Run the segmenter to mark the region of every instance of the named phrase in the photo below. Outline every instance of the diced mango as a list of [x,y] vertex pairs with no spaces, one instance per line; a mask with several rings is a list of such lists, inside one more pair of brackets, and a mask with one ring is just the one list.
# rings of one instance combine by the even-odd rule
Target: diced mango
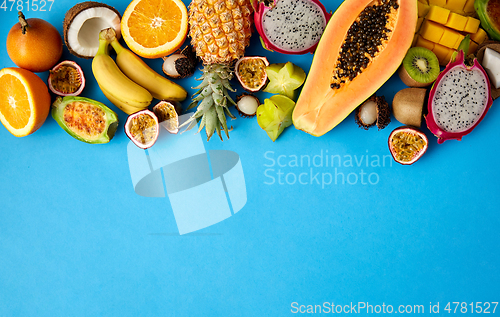
[[458,48],[462,41],[465,37],[464,35],[460,34],[459,33],[459,37],[453,47],[454,49],[458,49]]
[[469,46],[469,50],[467,54],[467,55],[472,54],[473,54],[477,51],[478,45],[478,44],[472,41],[471,40]]
[[479,28],[476,33],[472,34],[471,35],[471,40],[477,43],[478,44],[480,44],[484,42],[485,39],[486,41],[487,36],[486,32],[483,29]]
[[434,22],[427,20],[425,20],[422,25],[422,26],[420,30],[420,34],[423,38],[427,40],[438,44],[444,32],[444,27]]
[[423,47],[428,49],[432,51],[434,47],[435,44],[432,42],[425,39],[422,36],[418,36],[417,39],[416,43],[415,43],[414,47]]
[[413,39],[411,47],[415,47],[419,36],[418,34],[415,34]]
[[454,48],[456,42],[458,41],[461,34],[458,33],[458,32],[445,28],[442,36],[439,42],[438,43],[449,48]]
[[453,52],[454,50],[438,44],[435,44],[433,50],[432,50],[436,55],[437,56],[440,63],[440,65],[445,65],[448,63],[449,59],[447,61],[446,58],[451,50]]
[[418,32],[420,29],[423,22],[424,18],[418,18],[417,21],[416,31]]
[[466,2],[466,0],[447,0],[447,2],[445,6],[444,7],[456,13],[458,13],[462,12]]
[[428,5],[428,0],[419,0],[417,1]]
[[429,5],[432,5],[441,7],[445,7],[446,5],[446,0],[428,0]]
[[419,2],[417,3],[418,7],[418,17],[425,17],[429,11],[430,8],[429,5]]
[[467,22],[465,26],[463,31],[468,33],[472,33],[472,34],[477,32],[480,24],[480,20],[476,19],[472,17],[468,17],[467,20]]
[[446,26],[452,29],[460,31],[464,31],[466,25],[468,21],[468,18],[459,14],[452,12],[448,15],[448,20],[445,25]]
[[464,8],[463,10],[465,13],[471,15],[469,14],[475,13],[474,4],[474,0],[467,0],[464,6]]
[[446,56],[443,61],[443,65],[445,62],[446,64],[450,61],[452,54],[456,51],[454,50],[450,50]]
[[449,10],[442,7],[431,5],[429,11],[426,16],[426,19],[430,20],[443,25],[447,23],[450,12]]

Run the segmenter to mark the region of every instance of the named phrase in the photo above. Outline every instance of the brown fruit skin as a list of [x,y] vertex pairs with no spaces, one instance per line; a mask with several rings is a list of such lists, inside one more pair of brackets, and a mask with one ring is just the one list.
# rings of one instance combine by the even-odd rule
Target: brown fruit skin
[[395,94],[392,105],[394,117],[401,123],[407,125],[418,127],[422,126],[421,125],[422,119],[422,114],[425,101],[426,89],[422,88],[405,88]]
[[413,87],[418,88],[430,86],[433,82],[427,83],[421,83],[414,80],[408,73],[403,64],[401,64],[398,70],[398,74],[403,83],[409,87]]
[[8,55],[17,66],[35,72],[43,72],[51,69],[60,60],[63,50],[62,37],[54,26],[44,20],[36,18],[31,18],[26,20],[28,25],[25,35],[22,32],[21,24],[19,22],[12,27],[8,34],[6,44]]

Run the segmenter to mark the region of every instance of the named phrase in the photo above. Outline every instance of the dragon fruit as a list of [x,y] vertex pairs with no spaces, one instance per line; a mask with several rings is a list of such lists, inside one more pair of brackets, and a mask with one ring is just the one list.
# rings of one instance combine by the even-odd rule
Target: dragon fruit
[[465,135],[471,132],[479,123],[483,118],[492,104],[492,98],[490,94],[490,84],[486,72],[474,58],[473,66],[468,66],[464,64],[464,53],[460,50],[455,61],[451,61],[441,73],[436,80],[430,92],[428,102],[428,114],[426,118],[427,125],[429,129],[434,135],[438,137],[438,143],[440,144],[447,140],[452,139],[460,140]]
[[331,15],[318,0],[272,0],[270,6],[265,6],[270,1],[262,2],[266,0],[251,0],[255,11],[254,18],[256,28],[261,38],[263,46],[269,50],[285,54],[304,54],[309,52],[313,53]]

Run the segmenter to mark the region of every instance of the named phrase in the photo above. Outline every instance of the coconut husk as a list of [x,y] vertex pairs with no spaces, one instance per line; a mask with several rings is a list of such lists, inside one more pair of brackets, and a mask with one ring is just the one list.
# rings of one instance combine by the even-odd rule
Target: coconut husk
[[[73,50],[70,46],[68,42],[67,33],[69,27],[77,15],[86,10],[91,8],[98,7],[104,7],[109,9],[115,12],[121,20],[121,14],[113,7],[103,3],[92,1],[82,2],[77,4],[71,8],[66,12],[65,17],[63,23],[63,28],[64,42],[71,54],[81,58],[90,59],[94,57],[90,56],[84,56],[80,55]],[[119,37],[119,34],[116,35]]]
[[[481,65],[484,57],[484,52],[486,48],[489,48],[500,53],[500,42],[491,40],[490,40],[483,42],[478,48],[478,49],[476,53],[476,57],[478,61]],[[491,93],[493,100],[497,99],[500,95],[500,88],[495,88],[490,81]]]

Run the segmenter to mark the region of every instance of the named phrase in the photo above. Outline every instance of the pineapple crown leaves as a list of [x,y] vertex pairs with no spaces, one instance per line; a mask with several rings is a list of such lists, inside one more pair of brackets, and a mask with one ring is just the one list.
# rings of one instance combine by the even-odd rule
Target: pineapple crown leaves
[[232,88],[229,82],[233,78],[233,73],[228,65],[212,65],[206,65],[203,70],[203,75],[196,80],[202,81],[201,84],[193,88],[199,90],[193,94],[193,100],[188,109],[198,106],[193,115],[185,122],[181,126],[189,125],[185,130],[189,130],[195,126],[198,121],[200,122],[198,133],[205,127],[208,141],[213,135],[216,131],[222,141],[222,129],[229,139],[229,130],[227,126],[226,114],[233,119],[237,118],[228,110],[228,103],[235,104],[234,100],[230,97],[228,91],[235,92],[236,90]]

